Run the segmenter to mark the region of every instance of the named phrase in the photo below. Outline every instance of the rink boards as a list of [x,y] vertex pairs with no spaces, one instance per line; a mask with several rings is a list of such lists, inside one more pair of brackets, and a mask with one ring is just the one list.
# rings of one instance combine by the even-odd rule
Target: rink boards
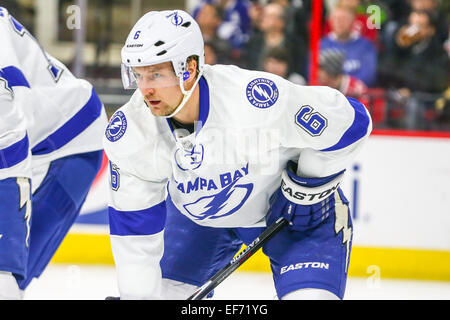
[[[349,270],[349,276],[442,280],[450,281],[450,183],[450,133],[438,133],[387,131],[375,131],[354,162],[348,170],[342,187],[351,204],[351,212],[354,226],[353,245]],[[89,194],[80,216],[51,262],[68,263],[114,264],[108,234],[106,202],[107,180],[107,159],[105,158],[100,172]],[[268,259],[260,252],[241,266],[239,270],[271,272]]]

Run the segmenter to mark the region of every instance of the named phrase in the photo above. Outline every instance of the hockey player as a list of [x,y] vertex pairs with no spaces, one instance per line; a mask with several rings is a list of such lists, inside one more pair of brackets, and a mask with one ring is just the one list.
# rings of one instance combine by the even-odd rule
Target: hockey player
[[347,201],[339,187],[345,171],[371,132],[371,119],[363,104],[330,88],[299,86],[272,74],[241,69],[234,66],[204,65],[203,40],[198,26],[193,18],[182,10],[146,13],[133,27],[122,50],[122,74],[125,87],[137,89],[127,104],[117,110],[110,120],[104,136],[104,147],[110,162],[109,217],[112,249],[118,276],[120,299],[186,299],[201,285],[231,260],[243,243],[248,244],[258,236],[266,226],[283,215],[291,223],[263,246],[263,251],[270,259],[276,291],[279,299],[343,299],[351,250],[352,226]]
[[0,217],[0,299],[20,299],[31,280],[41,274],[76,218],[100,166],[102,158],[102,144],[101,137],[107,124],[104,108],[92,86],[86,81],[75,78],[64,65],[44,51],[33,36],[4,8],[0,7]]

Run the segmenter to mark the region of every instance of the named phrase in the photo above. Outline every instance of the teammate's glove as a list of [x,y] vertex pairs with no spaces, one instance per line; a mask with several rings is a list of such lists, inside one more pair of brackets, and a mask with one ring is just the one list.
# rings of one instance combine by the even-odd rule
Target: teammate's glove
[[295,174],[297,165],[290,160],[287,167],[283,172],[281,186],[270,198],[270,209],[268,217],[268,224],[282,216],[289,221],[290,226],[295,230],[302,231],[315,227],[333,213],[335,208],[335,201],[334,194],[342,180],[345,170],[331,176],[319,178],[307,178],[299,177]]

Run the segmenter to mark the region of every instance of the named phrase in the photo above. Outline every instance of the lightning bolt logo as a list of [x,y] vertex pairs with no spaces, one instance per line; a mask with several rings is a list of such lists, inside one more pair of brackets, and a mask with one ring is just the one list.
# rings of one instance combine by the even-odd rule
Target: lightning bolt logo
[[110,124],[109,129],[109,130],[113,130],[118,129],[121,127],[122,123],[120,120],[121,119],[114,119],[114,122]]
[[338,191],[334,192],[335,202],[335,227],[334,225],[336,235],[342,232],[342,241],[343,245],[346,245],[346,265],[345,269],[347,274],[348,268],[350,249],[350,245],[353,231],[351,226],[349,226],[349,210],[347,205],[341,199]]
[[172,13],[171,15],[167,16],[167,18],[171,17],[171,21],[175,26],[179,26],[180,25],[183,23],[183,18],[177,14],[179,13],[177,12]]
[[121,138],[124,134],[126,130],[127,126],[127,120],[125,116],[122,111],[117,111],[115,115],[112,116],[107,128],[105,132],[106,137],[112,142],[114,142]]
[[[270,96],[264,88],[260,85],[255,85],[254,88],[255,91],[261,96],[267,99],[264,100],[266,101],[270,100],[269,101],[273,102],[272,98]],[[256,99],[259,100],[261,99]]]
[[237,185],[236,182],[240,179],[235,179],[231,184],[215,195],[202,197],[195,202],[184,205],[184,207],[189,214],[199,220],[210,219],[215,219],[233,214],[235,212],[241,208],[251,194],[253,188],[253,184]]
[[275,104],[279,96],[279,92],[275,82],[269,79],[263,78],[257,78],[248,83],[246,90],[246,95],[249,102],[254,106],[258,108],[263,109],[268,108]]
[[236,184],[237,180],[236,180],[218,194],[214,197],[213,196],[212,200],[204,207],[209,209],[201,214],[205,217],[207,217],[213,215],[221,210],[227,203],[227,201],[233,193],[234,189],[231,188]]
[[31,212],[30,185],[29,178],[19,177],[16,180],[17,184],[19,188],[20,196],[20,201],[19,208],[22,210],[26,205],[25,211],[24,218],[26,225],[27,231],[25,241],[27,247],[29,247],[30,225]]

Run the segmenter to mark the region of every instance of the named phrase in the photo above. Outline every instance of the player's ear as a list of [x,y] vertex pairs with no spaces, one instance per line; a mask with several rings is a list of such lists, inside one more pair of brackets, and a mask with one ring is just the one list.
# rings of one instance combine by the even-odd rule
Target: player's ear
[[188,90],[194,84],[196,79],[198,75],[198,71],[197,70],[198,64],[196,60],[197,59],[189,59],[188,63],[187,61],[186,71],[189,73],[185,75],[189,77],[185,80],[185,87],[188,87]]

